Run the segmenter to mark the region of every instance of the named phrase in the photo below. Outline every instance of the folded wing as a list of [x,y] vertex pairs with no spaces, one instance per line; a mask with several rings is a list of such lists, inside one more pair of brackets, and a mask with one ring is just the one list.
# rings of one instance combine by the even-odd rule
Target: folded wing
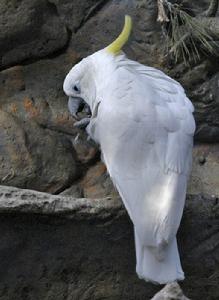
[[175,237],[181,218],[185,199],[187,178],[191,167],[193,137],[195,125],[192,113],[193,106],[186,96],[182,87],[175,81],[156,69],[143,66],[135,62],[129,61],[129,64],[122,65],[117,71],[117,76],[112,83],[111,92],[106,94],[99,107],[98,114],[98,135],[104,159],[111,177],[121,196],[138,233],[140,239],[143,245],[156,247],[162,241],[169,242]]

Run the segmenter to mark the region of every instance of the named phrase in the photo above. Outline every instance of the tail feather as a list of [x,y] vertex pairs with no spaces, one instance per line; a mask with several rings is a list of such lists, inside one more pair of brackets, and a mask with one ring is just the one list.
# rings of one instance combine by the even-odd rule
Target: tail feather
[[162,260],[158,259],[155,253],[155,248],[153,247],[142,246],[138,237],[137,233],[135,231],[136,260],[137,259],[136,271],[140,279],[143,279],[151,282],[160,284],[164,284],[175,281],[184,279],[184,273],[181,266],[180,259],[178,251],[176,238],[167,246],[165,250],[165,254],[162,258]]

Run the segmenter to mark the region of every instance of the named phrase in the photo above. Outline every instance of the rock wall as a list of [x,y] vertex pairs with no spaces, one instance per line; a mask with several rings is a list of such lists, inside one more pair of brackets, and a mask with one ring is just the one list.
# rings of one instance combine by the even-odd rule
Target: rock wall
[[[62,90],[63,79],[71,67],[82,58],[104,47],[112,41],[120,31],[123,23],[125,13],[132,15],[134,22],[134,28],[131,40],[125,49],[128,56],[145,64],[160,68],[181,82],[194,103],[196,110],[195,114],[197,125],[196,142],[219,142],[219,87],[218,83],[219,69],[216,58],[203,56],[201,60],[189,67],[182,63],[174,64],[165,53],[164,48],[165,42],[160,25],[156,22],[157,10],[155,0],[145,1],[143,6],[136,8],[135,1],[105,1],[101,0],[77,1],[42,0],[38,1],[23,0],[3,1],[0,4],[0,120],[1,124],[0,139],[0,184],[29,188],[52,193],[59,193],[64,191],[72,185],[75,186],[81,180],[87,184],[87,179],[83,180],[87,170],[99,160],[99,152],[95,145],[87,142],[84,132],[72,127],[75,121],[70,115],[67,109],[67,99]],[[210,1],[193,1],[192,8],[195,12],[204,10]],[[92,190],[92,194],[99,193],[86,187],[85,196],[91,196],[86,190]],[[105,185],[110,186],[105,174],[103,179]],[[103,173],[101,168],[95,167],[96,172]]]
[[[156,22],[157,10],[155,0],[145,0],[143,6],[136,8],[134,0],[15,0],[11,1],[1,0],[0,9],[0,184],[55,194],[60,196],[46,196],[46,203],[52,202],[50,209],[52,213],[38,209],[41,194],[20,192],[24,196],[10,195],[13,188],[7,193],[1,186],[0,197],[0,228],[2,240],[0,244],[0,300],[23,299],[148,299],[159,289],[137,279],[134,270],[135,263],[132,232],[132,227],[122,208],[115,202],[107,208],[107,213],[91,216],[97,205],[105,205],[107,196],[115,200],[118,196],[107,174],[105,167],[100,161],[100,152],[96,145],[87,140],[86,134],[81,130],[73,127],[75,120],[67,111],[67,99],[62,90],[63,81],[70,68],[82,58],[104,47],[112,41],[120,31],[123,24],[124,14],[129,13],[134,19],[134,28],[132,37],[125,50],[128,56],[145,64],[159,68],[182,83],[194,104],[197,126],[192,175],[189,186],[186,210],[179,238],[187,279],[182,285],[187,296],[192,299],[200,299],[215,300],[219,298],[218,282],[218,244],[217,240],[218,222],[217,216],[219,191],[219,110],[219,65],[217,56],[203,56],[200,61],[190,66],[180,63],[175,63],[166,55],[164,47],[165,41],[161,26]],[[183,1],[197,14],[208,7],[209,0]],[[79,208],[79,212],[68,203],[84,197],[90,199],[88,212],[83,212],[84,202],[76,202]],[[68,219],[63,212],[55,212],[61,200],[68,204],[66,209],[71,212]],[[3,198],[7,199],[6,204],[7,209],[3,209]],[[19,196],[22,200],[22,210],[20,207]]]
[[[0,186],[0,234],[1,238],[0,249],[1,266],[0,271],[0,300],[21,300],[25,299],[42,300],[52,299],[57,300],[101,300],[105,299],[112,300],[149,300],[160,287],[138,279],[135,272],[135,255],[132,225],[121,202],[118,198],[86,199],[76,199],[72,197],[56,196],[32,191]],[[218,282],[219,254],[218,248],[219,240],[219,204],[215,199],[196,196],[187,199],[182,225],[178,236],[179,246],[186,278],[181,285],[187,297],[194,300],[216,300],[219,296]],[[177,298],[160,298],[165,299],[186,300],[182,296]]]

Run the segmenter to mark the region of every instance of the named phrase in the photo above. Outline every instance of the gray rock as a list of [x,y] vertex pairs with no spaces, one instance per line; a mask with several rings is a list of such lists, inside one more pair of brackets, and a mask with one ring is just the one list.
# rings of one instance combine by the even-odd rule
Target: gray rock
[[184,296],[182,291],[178,283],[174,282],[169,284],[168,284],[159,292],[150,300],[189,300],[188,298]]
[[212,77],[208,80],[198,85],[196,89],[193,90],[191,96],[194,102],[196,110],[195,115],[198,127],[196,134],[196,139],[201,140],[207,142],[219,142],[219,72]]
[[[75,120],[69,114],[67,108],[67,99],[62,91],[62,84],[66,72],[75,58],[69,52],[57,59],[40,61],[27,66],[18,66],[5,70],[0,73],[0,102],[2,111],[0,111],[1,116],[1,131],[0,164],[1,168],[0,175],[1,184],[11,185],[23,188],[29,188],[54,193],[60,192],[71,185],[82,173],[83,166],[90,162],[96,157],[98,150],[95,146],[87,142],[87,137],[85,133],[75,129],[73,125]],[[79,133],[80,137],[75,140]]]
[[[95,299],[123,300],[150,299],[160,290],[160,286],[155,286],[138,279],[135,272],[135,255],[132,225],[121,202],[118,198],[86,199],[76,199],[72,197],[57,196],[33,191],[0,186],[0,259],[1,263],[0,274],[0,300],[21,300],[25,299],[44,300],[50,299],[65,300],[78,299],[82,300]],[[219,255],[218,246],[219,210],[218,202],[211,198],[196,196],[188,196],[178,239],[182,262],[186,277],[185,281],[180,283],[183,290],[189,299],[198,300],[202,299],[209,300],[218,299],[219,295],[218,282]],[[168,290],[177,295],[181,294],[176,284],[167,286],[164,291]],[[169,299],[184,299],[173,297]]]
[[80,173],[77,166],[72,145],[64,136],[50,130],[44,130],[35,123],[22,123],[14,117],[4,111],[0,111],[0,124],[1,128],[0,139],[0,172],[1,184],[10,185],[27,188],[30,187],[34,189],[54,193],[58,192],[68,186],[73,179],[78,177]]
[[53,195],[46,193],[25,189],[19,189],[14,187],[4,186],[0,186],[0,213],[21,213],[45,215],[54,215],[77,220],[85,220],[106,219],[109,217],[118,217],[125,214],[124,208],[119,198],[102,198],[98,199],[76,198],[68,196],[66,197],[59,195]]
[[2,0],[0,4],[0,63],[1,61],[0,68],[2,68],[22,62],[26,60],[31,60],[51,54],[63,48],[66,44],[68,40],[68,36],[66,28],[57,15],[56,8],[54,5],[45,0],[24,0],[20,1],[18,0],[12,1]]
[[[132,226],[110,180],[99,161],[99,149],[88,141],[85,133],[72,127],[75,121],[67,111],[67,99],[62,90],[63,79],[71,67],[80,59],[109,44],[121,30],[125,12],[133,15],[134,27],[132,38],[125,49],[129,57],[151,66],[161,69],[182,83],[196,108],[197,133],[196,140],[210,143],[218,142],[219,133],[218,106],[218,65],[213,57],[204,57],[198,62],[189,67],[180,62],[176,64],[166,55],[163,46],[165,42],[160,25],[156,21],[156,1],[146,0],[141,8],[133,7],[135,1],[69,0],[35,0],[9,1],[3,0],[0,4],[0,56],[1,62],[0,83],[0,184],[10,185],[54,193],[64,192],[58,196],[0,186],[0,263],[0,300],[21,300],[25,299],[44,300],[98,299],[123,300],[150,299],[160,288],[139,280],[135,273],[135,258]],[[194,150],[193,170],[183,219],[178,238],[183,266],[186,274],[186,280],[182,283],[182,287],[188,297],[194,300],[212,300],[219,299],[218,283],[219,279],[218,230],[219,226],[218,185],[218,145],[198,145]],[[198,13],[207,8],[208,4],[206,0],[184,2]],[[83,199],[74,199],[83,195],[89,198]],[[22,62],[26,65],[16,66]]]
[[72,1],[70,0],[61,1],[57,0],[49,0],[49,2],[54,4],[57,7],[57,11],[61,19],[72,32],[73,33],[77,32],[84,24],[104,6],[110,0],[89,0],[85,1],[77,0]]
[[61,191],[60,195],[65,196],[71,196],[77,198],[83,198],[84,194],[83,193],[83,189],[76,183],[74,184],[70,187],[66,189],[62,192]]
[[188,189],[188,193],[194,195],[207,194],[215,198],[219,197],[219,144],[201,144],[195,146],[193,150],[193,161],[192,172],[189,181]]
[[[164,54],[163,47],[165,43],[160,26],[156,21],[156,1],[144,1],[145,5],[140,8],[133,6],[135,1],[70,1],[45,0],[35,1],[24,0],[7,1],[3,0],[0,5],[0,29],[0,53],[4,67],[25,61],[25,66],[15,66],[0,72],[0,96],[1,114],[7,115],[6,122],[14,128],[18,128],[15,138],[17,145],[12,142],[13,132],[8,135],[3,126],[1,132],[1,143],[6,146],[9,140],[13,154],[0,148],[0,156],[5,162],[0,173],[1,184],[13,185],[21,187],[56,193],[76,184],[75,179],[87,173],[87,169],[98,160],[99,150],[94,144],[89,143],[84,132],[73,127],[75,120],[69,113],[67,107],[67,99],[62,90],[62,86],[65,75],[78,60],[109,44],[117,35],[123,26],[124,12],[129,13],[133,16],[134,26],[132,37],[125,50],[129,56],[143,63],[162,69],[181,82],[196,106],[197,133],[195,138],[199,141],[218,142],[218,66],[210,58],[204,59],[190,68],[181,63],[173,64]],[[66,45],[67,39],[66,26],[71,32],[71,37],[68,48],[63,48],[63,53],[57,53],[56,57],[51,57],[34,63],[30,63],[40,57],[44,57]],[[99,191],[101,196],[106,195],[105,190],[114,190],[109,179],[103,181],[101,177],[99,183],[100,189],[95,187],[93,195]],[[194,9],[201,10],[207,8],[206,1],[193,2]],[[57,153],[65,156],[62,167],[58,166],[62,158],[57,159]],[[54,163],[51,154],[56,151],[56,159],[59,163]],[[88,191],[83,191],[86,196],[91,196],[90,186]],[[61,146],[62,152],[57,151],[56,143]],[[214,193],[210,189],[204,188],[203,192]],[[22,165],[22,154],[27,160]],[[35,140],[31,145],[30,140]]]

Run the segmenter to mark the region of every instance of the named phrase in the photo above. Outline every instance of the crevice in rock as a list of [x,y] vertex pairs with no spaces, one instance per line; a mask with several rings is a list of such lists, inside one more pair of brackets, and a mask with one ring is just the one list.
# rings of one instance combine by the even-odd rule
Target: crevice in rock
[[74,33],[76,33],[84,26],[87,21],[97,13],[99,13],[102,8],[112,0],[100,0],[100,1],[93,6],[92,6],[88,12],[77,27],[75,28]]
[[98,163],[101,159],[100,160],[101,154],[99,150],[96,155],[95,155],[93,159],[86,163],[82,163],[76,156],[75,160],[76,158],[76,165],[77,163],[79,167],[81,172],[79,177],[77,177],[76,181],[75,179],[71,180],[64,186],[59,190],[52,194],[57,195],[63,192],[72,186],[78,184],[86,175],[86,174],[91,166],[93,166]]
[[58,11],[56,5],[53,3],[49,1],[47,1],[47,5],[48,9],[52,14],[57,16],[58,18],[59,16]]
[[63,134],[69,137],[74,137],[75,135],[75,133],[71,133],[67,131],[63,130],[62,130],[59,128],[53,127],[55,126],[50,126],[46,124],[41,124],[43,123],[39,124],[38,123],[39,127],[41,127],[43,129],[47,129],[54,132],[58,133]]

